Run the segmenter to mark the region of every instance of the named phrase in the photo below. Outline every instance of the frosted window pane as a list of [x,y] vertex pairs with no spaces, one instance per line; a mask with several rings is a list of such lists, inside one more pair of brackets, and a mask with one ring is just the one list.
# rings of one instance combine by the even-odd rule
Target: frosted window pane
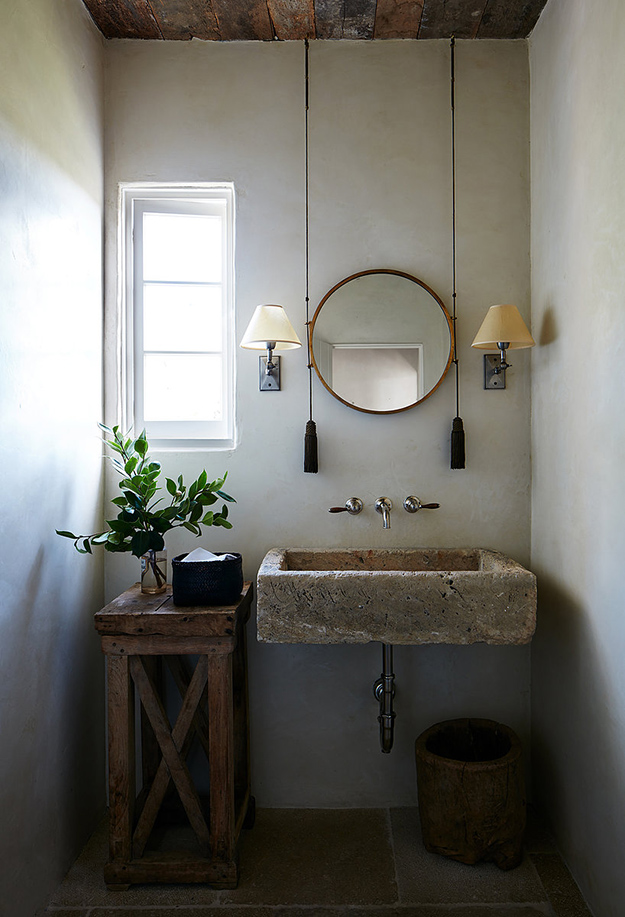
[[222,355],[205,354],[146,354],[144,358],[144,421],[213,421],[222,419]]
[[143,214],[143,280],[158,280],[204,282],[222,282],[222,269],[221,220],[219,216],[184,214],[152,213]]
[[220,351],[222,347],[222,291],[220,286],[216,287],[175,284],[145,284],[143,305],[144,325],[144,349],[148,351]]

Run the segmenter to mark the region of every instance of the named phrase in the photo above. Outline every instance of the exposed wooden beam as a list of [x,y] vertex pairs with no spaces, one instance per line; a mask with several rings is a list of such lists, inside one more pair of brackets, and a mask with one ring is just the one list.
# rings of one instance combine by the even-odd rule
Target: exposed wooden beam
[[343,0],[314,0],[316,34],[316,38],[321,39],[341,39],[343,36],[343,8],[344,4]]
[[269,13],[272,20],[276,36],[282,40],[298,40],[315,37],[315,16],[313,0],[267,0]]
[[374,39],[444,39],[454,35],[460,39],[503,39],[526,38],[531,32],[548,0],[376,0],[316,0],[82,0],[105,38],[129,38],[182,40],[194,37],[207,40],[300,40],[306,38],[367,40]]
[[85,6],[105,38],[123,38],[158,39],[162,37],[148,0],[83,0]]
[[472,39],[476,37],[488,0],[441,0],[425,0],[418,37],[422,39],[437,39],[448,38],[452,35],[459,39]]
[[376,0],[344,0],[343,27],[343,33],[342,37],[346,39],[372,39],[375,25],[376,4]]
[[507,0],[488,0],[477,35],[478,38],[499,38],[503,37],[512,39],[526,38],[534,27],[545,5],[545,0],[526,0],[520,3],[512,4]]
[[206,40],[218,40],[220,36],[217,19],[213,10],[211,0],[149,0],[163,38],[173,40],[188,40],[194,37]]
[[218,22],[220,35],[222,40],[270,40],[274,38],[273,27],[267,6],[266,0],[212,0],[212,5]]
[[374,35],[374,39],[416,39],[418,34],[423,10],[424,0],[378,0],[377,4]]

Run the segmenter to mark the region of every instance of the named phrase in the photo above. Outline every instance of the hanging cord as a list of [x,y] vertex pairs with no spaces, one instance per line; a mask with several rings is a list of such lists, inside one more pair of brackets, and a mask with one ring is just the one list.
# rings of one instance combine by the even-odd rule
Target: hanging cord
[[318,447],[316,425],[313,419],[313,387],[309,306],[309,160],[309,42],[306,38],[304,43],[305,51],[305,297],[308,377],[309,401],[309,419],[306,425],[304,445],[304,473],[318,473]]
[[455,130],[455,37],[452,35],[450,43],[450,92],[451,114],[451,148],[452,170],[452,319],[454,336],[453,359],[455,370],[455,393],[456,415],[452,423],[451,442],[451,469],[465,469],[465,443],[463,422],[459,415],[459,369],[457,353],[457,315],[456,311],[457,293],[456,246],[456,153]]

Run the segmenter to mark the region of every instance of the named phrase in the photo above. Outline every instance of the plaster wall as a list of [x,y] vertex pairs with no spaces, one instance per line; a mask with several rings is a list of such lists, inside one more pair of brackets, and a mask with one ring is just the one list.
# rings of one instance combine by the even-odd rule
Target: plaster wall
[[[194,477],[205,465],[212,477],[229,470],[228,487],[239,502],[232,509],[233,531],[207,530],[197,543],[188,534],[170,533],[167,546],[170,557],[199,543],[208,548],[241,550],[247,578],[253,579],[264,553],[273,546],[480,546],[498,549],[527,565],[530,545],[529,356],[516,352],[505,393],[482,391],[482,356],[469,345],[491,303],[514,302],[529,316],[529,159],[527,42],[457,42],[458,235],[459,343],[463,418],[467,432],[467,469],[449,470],[450,429],[455,410],[453,376],[449,376],[433,397],[413,412],[379,417],[348,410],[315,383],[320,469],[316,476],[303,474],[303,441],[307,410],[306,352],[283,354],[283,391],[259,394],[257,355],[237,350],[238,446],[233,452],[161,454],[166,473]],[[302,43],[172,43],[112,41],[106,47],[107,367],[108,422],[115,422],[116,210],[119,181],[233,181],[236,188],[236,309],[238,341],[258,302],[281,302],[304,340],[304,51]],[[448,42],[332,42],[311,44],[310,148],[311,180],[310,268],[312,308],[337,281],[357,271],[377,267],[397,268],[419,276],[451,305],[451,182]],[[398,687],[395,749],[390,756],[380,755],[376,703],[370,689],[381,668],[381,646],[258,646],[250,623],[250,684],[254,791],[259,804],[279,806],[363,806],[415,803],[414,739],[427,725],[452,716],[475,715],[501,719],[529,739],[529,647],[401,647],[394,656]],[[106,595],[110,599],[137,579],[138,561],[127,555],[106,557]],[[406,494],[441,503],[440,510],[409,516],[400,508]],[[367,504],[361,516],[329,515],[327,509],[356,494]],[[380,494],[393,499],[392,529],[385,532],[372,504]]]
[[0,6],[0,430],[0,475],[3,483],[0,540],[0,732],[3,740],[0,764],[0,913],[9,917],[30,917],[47,899],[82,846],[104,806],[103,753],[103,670],[91,615],[101,603],[103,574],[101,559],[85,565],[70,543],[55,536],[55,528],[97,528],[101,523],[101,460],[95,423],[101,415],[102,286],[101,282],[103,109],[102,42],[79,0],[5,0]]
[[620,0],[601,0],[590,5],[582,0],[550,0],[531,38],[532,260],[532,325],[538,345],[532,357],[533,455],[532,496],[532,568],[539,579],[539,624],[532,651],[533,752],[539,789],[563,852],[596,917],[619,917],[625,896],[622,854],[625,844],[625,694],[623,597],[621,583],[624,536],[625,379],[618,369],[623,363],[623,290],[625,286],[625,185],[623,181],[623,150],[625,143],[625,8]]

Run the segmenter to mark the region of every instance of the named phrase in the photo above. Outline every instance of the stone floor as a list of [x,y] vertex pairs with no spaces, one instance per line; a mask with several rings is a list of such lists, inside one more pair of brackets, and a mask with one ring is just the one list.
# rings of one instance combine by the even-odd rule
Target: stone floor
[[204,886],[135,886],[124,892],[107,891],[101,872],[107,856],[107,823],[102,823],[43,912],[51,917],[339,917],[344,914],[353,917],[591,917],[579,891],[539,820],[530,813],[524,860],[518,868],[505,873],[490,863],[471,867],[426,852],[422,845],[417,808],[353,810],[259,809],[255,827],[240,837],[241,878],[237,890],[217,891]]

